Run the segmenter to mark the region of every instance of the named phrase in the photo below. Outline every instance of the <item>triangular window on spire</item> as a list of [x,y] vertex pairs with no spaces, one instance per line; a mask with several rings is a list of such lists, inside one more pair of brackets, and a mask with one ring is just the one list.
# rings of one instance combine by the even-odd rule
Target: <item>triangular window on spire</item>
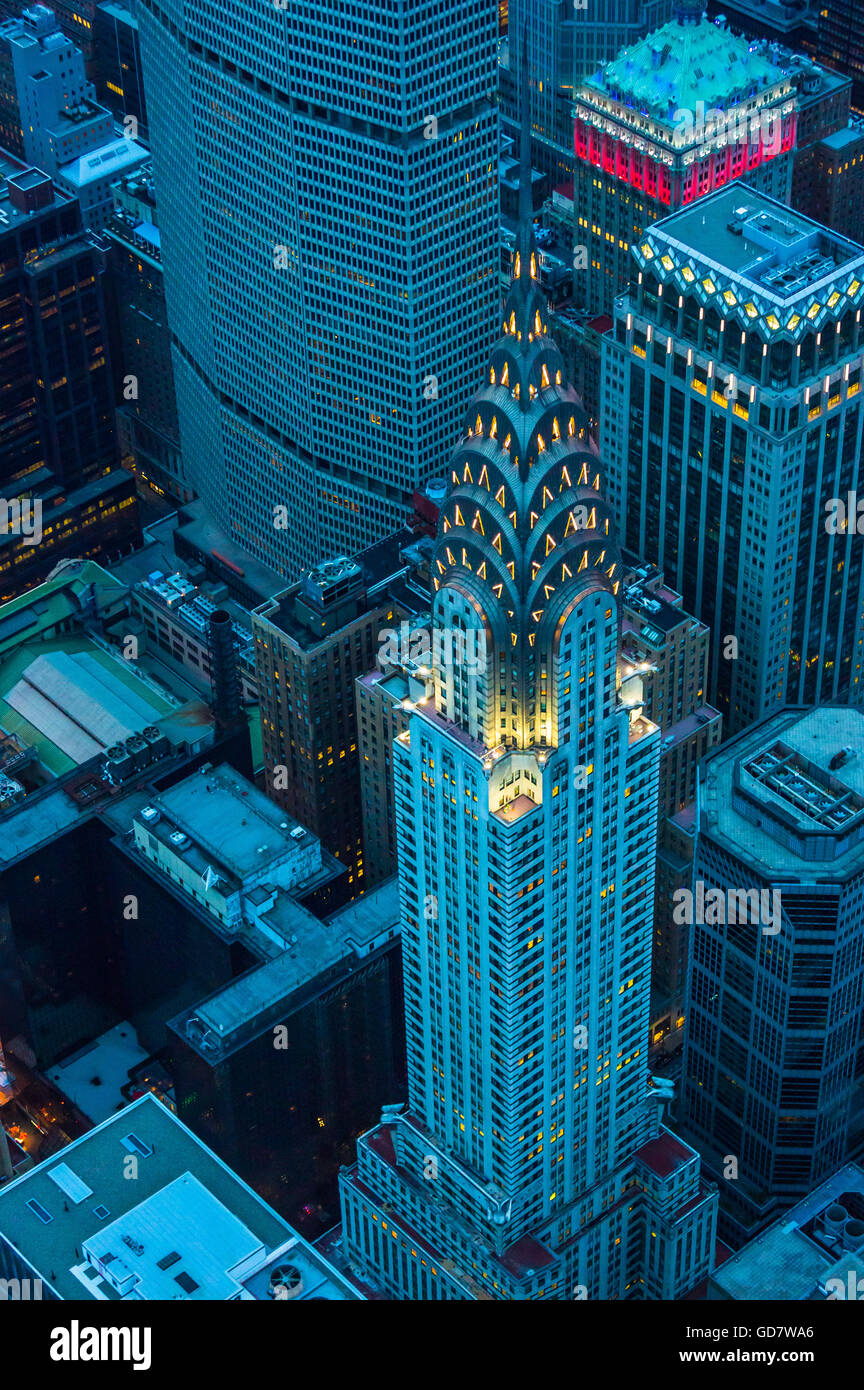
[[555,374],[555,384],[561,387],[562,383],[562,374],[559,368]]
[[532,561],[532,580],[535,579],[541,567],[540,561]]
[[596,507],[592,507],[589,517],[589,529],[596,529],[597,522],[596,519]]
[[479,534],[486,534],[483,527],[481,514],[478,508],[475,512],[472,522],[472,529],[481,533]]
[[499,488],[495,495],[496,502],[503,507],[505,504],[505,489],[503,483]]
[[499,582],[492,586],[496,597],[500,599],[502,594],[503,586],[502,582]]
[[493,548],[500,554],[502,553],[501,535],[500,530],[495,536],[492,541]]
[[537,443],[538,453],[545,451],[546,447],[545,441],[542,435],[538,434],[537,439]]
[[587,473],[587,463],[583,463],[580,473],[579,480],[579,486],[587,485],[588,476]]
[[613,585],[613,594],[617,596],[620,586],[621,580],[616,580]]
[[530,526],[532,531],[536,522],[539,518],[539,514],[532,510],[530,513]]
[[546,542],[546,556],[548,556],[550,552],[556,545],[551,533],[547,533]]
[[446,516],[443,518],[442,531],[446,533],[451,528],[451,524]]
[[515,333],[516,329],[515,311],[511,311],[509,322],[509,333]]
[[511,560],[512,561],[507,562],[507,569],[511,579],[515,579],[515,561]]
[[489,489],[489,482],[487,468],[484,463],[479,479],[479,485],[485,487],[488,492]]
[[617,562],[613,562],[612,564],[606,572],[609,577],[613,576],[616,570],[617,566]]
[[555,586],[551,584],[547,583],[544,586],[544,591],[547,601],[551,594],[555,592]]
[[578,568],[578,572],[580,572],[587,567],[588,554],[586,549],[583,553]]
[[465,547],[462,547],[462,554],[461,559],[463,567],[464,567],[470,570],[472,569],[467,556],[467,551]]
[[505,361],[503,371],[501,377],[501,385],[506,386],[509,384],[509,362]]
[[600,487],[600,477],[599,472],[594,476],[593,486],[594,490],[599,491]]
[[537,267],[535,254],[532,251],[530,261],[530,271],[532,279],[537,279]]
[[484,559],[481,564],[477,572],[477,576],[485,580],[487,576],[486,569],[486,562]]
[[542,496],[544,511],[548,501],[549,502],[555,501],[554,500],[553,496],[548,486],[544,485],[543,494]]
[[575,417],[571,416],[568,423],[568,436],[573,437],[575,430]]
[[535,623],[539,623],[543,615],[544,609],[538,609],[536,610],[532,610],[532,618]]
[[483,432],[482,420],[480,415],[478,414],[475,424],[475,432],[481,436]]
[[463,477],[463,482],[473,483],[473,480],[467,460],[464,466]]
[[460,507],[456,503],[454,514],[455,524],[459,526],[464,526],[464,519],[462,515]]
[[448,561],[450,565],[455,566],[456,562],[451,550],[448,546],[445,552],[447,556]]
[[515,530],[517,526],[517,515],[515,509],[509,513],[508,518]]
[[598,557],[595,561],[594,567],[599,567],[603,562],[605,558],[605,550],[601,551]]
[[509,452],[510,448],[511,440],[511,435],[512,434],[508,433],[504,441],[504,449]]
[[458,473],[454,470],[452,473],[452,482],[454,485],[458,485],[459,481]]
[[440,574],[445,574],[445,567],[440,560],[441,559],[436,559],[436,563]]
[[548,371],[545,363],[543,363],[541,370],[541,382],[543,387],[546,388],[550,386],[550,381]]
[[[553,427],[552,434],[553,440],[560,440],[560,429],[557,416],[553,420]],[[545,366],[544,371],[545,373]]]
[[568,469],[565,465],[562,469],[562,485],[566,484],[567,487],[572,487],[572,484]]
[[497,416],[494,416],[492,422],[489,433],[489,437],[493,439],[497,438]]
[[517,250],[514,266],[514,277],[518,279],[521,272],[521,255]]
[[528,637],[529,644],[532,648],[535,643],[535,633],[530,633]]
[[494,385],[496,384],[496,380],[494,367],[490,367],[490,384]]
[[534,329],[537,334],[542,334],[542,324],[539,312],[539,310],[536,310],[534,318]]
[[563,562],[562,567],[562,581],[566,578],[573,578],[572,572],[567,564]]
[[564,534],[565,538],[571,534],[575,533],[578,528],[577,528],[573,518],[572,512],[569,512]]

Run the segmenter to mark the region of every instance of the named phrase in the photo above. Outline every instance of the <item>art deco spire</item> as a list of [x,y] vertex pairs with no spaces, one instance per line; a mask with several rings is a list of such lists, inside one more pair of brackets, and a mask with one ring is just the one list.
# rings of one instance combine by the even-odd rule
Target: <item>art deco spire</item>
[[[484,630],[486,649],[485,681],[475,682],[474,697],[455,717],[491,747],[504,742],[521,747],[555,744],[557,731],[543,696],[561,622],[586,586],[607,588],[612,596],[618,593],[621,568],[610,511],[604,496],[603,467],[580,399],[564,379],[563,359],[548,333],[548,306],[541,286],[532,215],[528,69],[522,57],[519,220],[513,277],[504,307],[503,332],[490,357],[487,383],[470,405],[462,440],[451,465],[449,494],[443,507],[433,570],[436,621],[440,626],[452,622],[454,595],[461,596],[459,624]],[[453,711],[448,672],[439,672],[438,703]]]

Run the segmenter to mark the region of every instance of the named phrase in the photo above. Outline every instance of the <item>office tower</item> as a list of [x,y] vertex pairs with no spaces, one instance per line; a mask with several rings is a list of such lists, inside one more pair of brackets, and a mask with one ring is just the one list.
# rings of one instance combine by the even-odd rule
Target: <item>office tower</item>
[[155,489],[185,502],[192,496],[183,479],[170,336],[166,311],[160,228],[154,186],[149,166],[144,166],[113,186],[114,211],[104,231],[108,251],[105,281],[111,330],[118,441],[124,465]]
[[400,0],[388,9],[371,0],[346,12],[323,13],[301,0],[260,9],[196,10],[170,0],[140,8],[141,43],[162,230],[182,448],[189,482],[230,537],[288,581],[327,557],[358,552],[400,526],[414,489],[441,471],[467,400],[480,382],[497,296],[498,237],[496,64],[497,12],[492,0],[466,8],[459,0]]
[[697,1145],[721,1190],[721,1231],[736,1248],[862,1150],[864,1074],[859,1040],[864,977],[861,924],[864,907],[864,783],[861,754],[864,747],[864,714],[854,707],[838,705],[773,714],[709,755],[700,774],[698,832],[691,899],[681,899],[681,919],[691,922],[691,960],[680,1128]]
[[93,50],[92,71],[97,100],[110,109],[121,125],[130,116],[134,118],[133,136],[146,142],[148,138],[146,103],[144,91],[137,17],[129,7],[108,0],[96,7],[93,23]]
[[52,11],[40,3],[0,27],[0,50],[4,55],[2,72],[6,82],[14,81],[16,95],[5,97],[4,124],[20,126],[23,158],[51,176],[60,187],[79,199],[85,225],[99,230],[112,214],[111,183],[146,159],[147,151],[132,137],[117,138],[111,112],[96,102],[93,85],[87,80],[82,54],[60,31]]
[[793,53],[784,52],[780,57],[797,89],[797,126],[790,203],[796,210],[845,236],[857,239],[864,224],[864,123],[850,115],[851,79]]
[[300,581],[252,611],[252,618],[267,792],[301,822],[315,832],[346,867],[354,893],[365,887],[365,878],[354,680],[375,666],[386,634],[415,608],[428,605],[426,594],[401,582],[422,559],[423,541],[410,527],[404,527],[352,559],[342,556],[311,569]]
[[786,202],[789,194],[796,123],[794,91],[790,78],[767,49],[753,50],[747,40],[703,17],[701,0],[677,0],[673,20],[623,52],[576,88],[574,103],[574,197],[576,212],[573,243],[585,247],[574,272],[574,298],[592,314],[611,313],[612,300],[625,289],[632,273],[631,249],[653,222],[738,178]]
[[573,100],[575,86],[621,50],[670,20],[674,0],[583,0],[516,0],[510,7],[508,38],[499,47],[501,108],[506,123],[518,129],[522,34],[529,32],[528,66],[532,135],[532,165],[547,175],[552,186],[572,183],[574,159],[573,140]]
[[187,1301],[285,1298],[343,1300],[363,1297],[155,1097],[145,1095],[12,1183],[0,1186],[0,1271],[5,1279],[16,1281],[18,1297],[58,1301],[177,1300]]
[[706,1297],[709,1301],[760,1300],[805,1301],[855,1301],[860,1299],[861,1262],[864,1255],[864,1170],[856,1164],[847,1164],[751,1242],[716,1268],[709,1280]]
[[82,229],[79,204],[58,189],[46,175],[0,154],[0,297],[4,309],[0,345],[4,369],[0,416],[0,599],[7,599],[44,580],[57,561],[69,555],[96,557],[119,554],[133,547],[140,536],[134,480],[116,465],[112,394],[99,254]]
[[851,77],[853,82],[852,106],[859,114],[864,115],[864,32],[857,0],[824,0],[819,6],[817,36],[817,56],[821,62]]
[[[33,150],[32,143],[45,118],[56,115],[60,102],[74,108],[88,96],[89,86],[80,49],[58,27],[53,11],[43,4],[36,4],[5,18],[0,27],[0,139],[3,147],[19,158],[29,158],[34,153],[43,154],[43,149]],[[41,106],[43,92],[47,98],[47,110]]]
[[750,38],[764,38],[773,43],[780,43],[812,56],[816,54],[817,16],[819,5],[816,0],[707,0],[708,12],[712,19],[725,18],[732,29]]
[[[714,1195],[701,1185],[698,1156],[662,1129],[646,1069],[659,730],[619,700],[620,561],[602,482],[603,466],[587,435],[585,416],[547,331],[546,302],[539,285],[526,177],[515,277],[504,308],[504,327],[453,460],[433,568],[433,699],[416,705],[394,746],[409,1086],[409,1107],[387,1107],[380,1124],[359,1140],[356,1167],[342,1173],[343,1251],[358,1276],[397,1298],[474,1298],[678,1297],[703,1278],[713,1258]],[[521,142],[523,172],[531,166],[527,120]]]
[[710,628],[712,639],[708,697],[732,732],[787,704],[859,699],[862,632],[862,552],[853,533],[836,529],[839,502],[858,486],[862,442],[861,371],[864,354],[860,317],[864,288],[864,250],[739,182],[654,225],[636,248],[632,294],[615,301],[615,331],[604,338],[603,442],[609,462],[610,490],[629,550],[660,567],[689,610]]
[[687,934],[674,919],[675,891],[689,883],[695,820],[697,766],[704,754],[721,740],[722,717],[706,701],[709,637],[707,628],[683,609],[682,598],[665,584],[663,575],[653,566],[624,555],[621,657],[625,676],[636,671],[642,683],[642,716],[660,727],[662,739],[659,772],[659,805],[651,989],[651,1042],[671,1050],[683,1042]]

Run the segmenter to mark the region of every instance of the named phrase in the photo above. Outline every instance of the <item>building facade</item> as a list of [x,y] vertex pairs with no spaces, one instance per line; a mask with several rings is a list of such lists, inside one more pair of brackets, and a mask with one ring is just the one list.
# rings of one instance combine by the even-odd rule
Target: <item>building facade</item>
[[[385,9],[371,0],[338,19],[303,0],[292,0],[251,15],[244,0],[211,10],[191,10],[179,0],[143,0],[138,13],[157,186],[162,201],[166,286],[183,454],[190,484],[233,539],[287,580],[334,554],[355,553],[400,526],[414,488],[441,471],[467,401],[479,383],[497,298],[498,233],[496,64],[497,10],[492,0],[466,9],[458,0],[401,1]],[[458,265],[447,259],[453,246],[460,248]],[[288,506],[287,526],[274,522]],[[272,159],[274,142],[286,157]]]
[[699,1149],[721,1188],[721,1232],[736,1249],[863,1149],[862,1092],[864,1085],[860,1024],[864,987],[864,783],[861,754],[864,744],[864,714],[852,706],[785,710],[715,750],[700,773],[698,831],[691,900],[681,900],[681,919],[690,921],[691,961],[680,1129]]
[[99,254],[84,232],[79,205],[39,171],[0,155],[0,302],[3,308],[0,345],[4,367],[4,388],[0,410],[0,601],[43,581],[59,560],[71,555],[98,558],[127,552],[140,537],[134,479],[117,466],[110,363]]
[[821,62],[851,77],[853,81],[852,106],[859,114],[864,115],[864,35],[862,31],[857,0],[824,0],[818,7],[817,34],[817,56]]
[[721,741],[722,717],[707,701],[709,630],[684,610],[681,596],[668,588],[657,568],[624,557],[624,575],[621,653],[625,674],[637,672],[642,682],[642,715],[660,727],[662,737],[659,774],[659,805],[651,991],[651,1043],[672,1050],[682,1044],[686,987],[687,936],[674,919],[674,892],[689,882],[695,819],[697,767],[707,751]]
[[862,552],[852,523],[847,527],[839,512],[858,485],[862,446],[861,375],[864,354],[859,308],[864,297],[864,249],[740,184],[655,224],[634,252],[634,291],[615,302],[615,331],[604,338],[603,444],[609,463],[610,489],[629,550],[660,567],[689,610],[711,629],[712,642],[708,697],[733,732],[786,704],[860,698],[862,638]]
[[420,558],[415,550],[421,538],[407,526],[352,559],[343,556],[313,568],[296,584],[252,612],[258,694],[260,699],[266,781],[269,794],[313,831],[346,866],[354,893],[366,887],[355,690],[355,679],[375,667],[392,626],[429,601],[424,590],[412,593],[404,581]]
[[[453,462],[433,566],[433,656],[428,687],[394,746],[409,1088],[408,1108],[393,1106],[358,1143],[357,1166],[342,1173],[343,1253],[356,1272],[392,1297],[422,1299],[677,1298],[703,1277],[713,1259],[715,1195],[701,1185],[698,1156],[663,1130],[647,1072],[647,1048],[659,730],[619,695],[620,560],[602,482],[603,469],[576,394],[564,382],[560,355],[548,336],[546,300],[539,287],[526,179],[515,277],[504,310],[504,327]],[[522,132],[522,171],[531,166],[527,121]]]
[[631,249],[653,222],[738,178],[786,202],[789,196],[796,131],[795,92],[790,78],[766,47],[753,48],[746,39],[703,17],[701,0],[678,0],[673,20],[621,54],[577,87],[574,100],[574,245],[586,247],[574,268],[574,300],[594,315],[611,312],[612,300],[625,289],[632,274]]
[[105,282],[112,336],[118,441],[124,465],[150,487],[186,503],[192,495],[183,478],[169,325],[166,308],[160,232],[154,185],[148,165],[116,183],[113,189],[114,209],[104,233],[108,249]]

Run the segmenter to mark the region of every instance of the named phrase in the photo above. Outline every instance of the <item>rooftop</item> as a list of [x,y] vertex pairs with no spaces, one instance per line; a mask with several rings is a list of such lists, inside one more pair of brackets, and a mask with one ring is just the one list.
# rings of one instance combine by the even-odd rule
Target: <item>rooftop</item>
[[[825,1279],[846,1269],[852,1248],[857,1248],[857,1268],[859,1273],[864,1229],[859,1216],[864,1209],[864,1170],[852,1163],[840,1170],[791,1210],[731,1257],[711,1276],[709,1295],[739,1300],[807,1300],[824,1297]],[[840,1235],[836,1240],[825,1228],[824,1215],[837,1203],[844,1203],[847,1216],[862,1226],[856,1240]],[[842,1232],[842,1221],[837,1223]]]
[[[145,1297],[162,1297],[155,1282],[164,1272],[172,1277],[175,1297],[227,1298],[227,1274],[243,1247],[273,1249],[292,1234],[289,1226],[154,1097],[147,1094],[14,1182],[0,1188],[0,1233],[62,1299],[117,1298],[118,1294],[85,1258],[85,1245],[104,1254],[112,1242],[148,1291]],[[176,1283],[176,1275],[185,1269],[198,1287],[193,1290]],[[175,1252],[179,1257],[168,1269],[158,1272],[158,1261]],[[137,1163],[137,1180],[131,1183],[126,1177],[132,1157]],[[121,1240],[126,1233],[135,1244]]]
[[705,18],[696,23],[682,23],[676,18],[626,48],[581,85],[589,98],[594,91],[638,112],[665,123],[672,123],[680,110],[724,108],[788,80],[768,53],[751,41]]
[[700,831],[725,844],[736,857],[753,866],[759,874],[838,882],[864,870],[864,711],[853,706],[827,705],[808,710],[789,709],[763,720],[714,751],[703,763],[699,791]]
[[293,926],[293,943],[276,958],[260,964],[171,1021],[171,1026],[205,1057],[220,1058],[300,1005],[305,1000],[304,989],[319,982],[343,963],[347,969],[352,959],[366,955],[397,933],[400,915],[398,880],[393,876],[371,892],[363,895],[323,922],[283,894],[279,900],[280,930],[290,942],[289,931]]
[[[213,770],[201,769],[160,794],[154,804],[180,830],[185,832],[204,853],[241,881],[272,867],[316,841],[315,837],[249,781],[226,763]],[[293,838],[291,831],[301,832]]]

